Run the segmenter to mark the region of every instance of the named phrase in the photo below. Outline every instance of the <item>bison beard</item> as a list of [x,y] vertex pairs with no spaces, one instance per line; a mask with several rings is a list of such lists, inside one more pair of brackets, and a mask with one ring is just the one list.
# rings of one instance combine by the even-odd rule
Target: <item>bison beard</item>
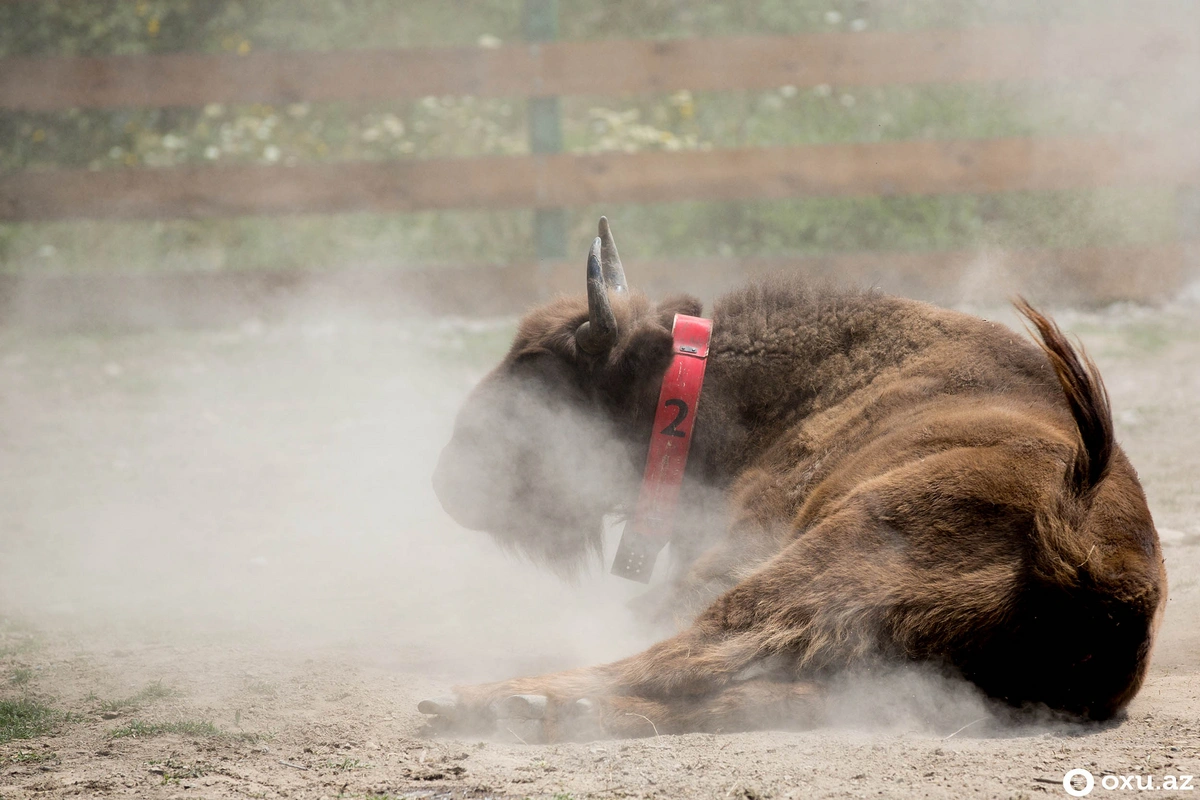
[[[670,579],[651,596],[687,627],[641,654],[603,666],[457,689],[455,698],[423,702],[419,708],[449,727],[477,728],[524,719],[522,738],[546,740],[820,724],[828,679],[837,674],[883,662],[932,664],[963,676],[991,696],[1017,707],[1039,706],[1086,718],[1109,719],[1132,699],[1144,677],[1167,592],[1158,538],[1135,472],[1114,440],[1107,396],[1093,363],[1075,351],[1055,324],[1022,301],[1017,307],[1037,330],[1038,346],[996,323],[882,294],[819,289],[793,277],[750,285],[717,301],[707,377],[699,405],[682,506],[694,514],[676,523]],[[525,317],[509,354],[468,399],[434,477],[438,494],[450,515],[564,570],[598,547],[601,516],[631,503],[646,452],[659,384],[671,357],[670,323],[675,313],[700,314],[700,302],[681,296],[656,305],[629,289],[605,220],[588,261],[588,298],[560,298]]]

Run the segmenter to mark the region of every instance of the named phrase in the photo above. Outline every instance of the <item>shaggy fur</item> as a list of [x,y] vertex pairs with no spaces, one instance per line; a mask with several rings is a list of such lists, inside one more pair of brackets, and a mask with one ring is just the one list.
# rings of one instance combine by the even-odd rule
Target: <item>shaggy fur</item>
[[[491,720],[517,695],[546,696],[547,708],[538,712],[543,739],[818,724],[823,681],[833,673],[878,662],[935,664],[969,679],[991,696],[1016,706],[1038,705],[1086,718],[1109,719],[1132,699],[1144,677],[1168,588],[1157,535],[1135,472],[1114,440],[1108,399],[1093,363],[1075,350],[1052,321],[1020,302],[1039,338],[1036,345],[1000,324],[873,292],[840,291],[782,278],[747,286],[716,303],[711,357],[696,420],[683,509],[671,549],[675,563],[668,590],[657,595],[687,628],[637,656],[599,667],[459,689],[455,703],[427,706],[452,722]],[[534,311],[522,322],[511,353],[463,408],[464,418],[485,418],[498,390],[523,371],[522,390],[550,397],[597,423],[636,474],[645,458],[659,382],[671,356],[670,324],[675,313],[699,314],[698,301],[678,296],[656,306],[637,292],[612,299],[620,336],[610,351],[597,356],[579,351],[573,333],[588,317],[587,300],[566,297]],[[532,462],[520,445],[482,464],[478,438],[465,434],[461,426],[444,454],[436,484],[448,511],[518,542],[536,526],[507,524],[504,496],[518,490],[501,478]],[[574,546],[532,548],[542,558],[574,560],[595,545],[600,515],[633,499],[637,481],[625,481],[565,522]],[[524,484],[521,497],[537,497],[538,487]],[[471,485],[454,477],[466,467]]]

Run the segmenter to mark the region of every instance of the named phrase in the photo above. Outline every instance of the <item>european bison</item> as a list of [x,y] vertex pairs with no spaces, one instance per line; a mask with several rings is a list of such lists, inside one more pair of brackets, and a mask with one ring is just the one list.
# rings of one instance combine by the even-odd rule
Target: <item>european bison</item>
[[[797,277],[747,285],[715,303],[710,353],[673,537],[669,579],[651,594],[686,622],[682,631],[636,656],[598,667],[460,688],[453,699],[424,701],[419,708],[451,726],[486,726],[498,720],[535,720],[523,730],[544,740],[811,725],[821,721],[823,686],[834,674],[884,663],[928,663],[968,679],[989,695],[1017,707],[1045,707],[1080,718],[1110,719],[1132,699],[1144,678],[1168,589],[1157,534],[1135,471],[1116,442],[1106,392],[1093,362],[1072,347],[1055,323],[1020,300],[1017,307],[1037,330],[1037,345],[994,322],[884,294],[816,288]],[[702,303],[685,295],[656,304],[629,288],[605,219],[588,261],[588,297],[561,297],[525,316],[509,353],[467,399],[433,477],[437,494],[451,517],[547,564],[564,570],[600,551],[602,515],[631,507],[646,458],[663,376],[673,358],[672,322],[676,314],[699,316]]]

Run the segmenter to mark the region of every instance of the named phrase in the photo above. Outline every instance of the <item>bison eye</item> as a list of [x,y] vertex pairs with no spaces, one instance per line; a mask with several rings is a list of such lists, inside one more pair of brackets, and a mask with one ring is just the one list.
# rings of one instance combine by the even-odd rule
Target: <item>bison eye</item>
[[510,367],[510,374],[514,377],[525,380],[542,378],[558,371],[557,366],[559,360],[555,358],[553,354],[544,350],[537,349],[521,352],[515,357]]
[[518,354],[508,367],[508,376],[519,385],[537,393],[547,400],[553,398],[562,399],[569,396],[578,396],[582,390],[581,379],[576,366],[559,354],[546,350],[532,349]]
[[517,354],[510,367],[510,374],[514,377],[524,380],[533,380],[544,381],[563,377],[566,370],[562,359],[549,351],[541,349],[531,349]]
[[545,349],[536,347],[532,347],[521,351],[514,357],[514,364],[526,364],[534,362],[543,357],[552,356],[551,352]]

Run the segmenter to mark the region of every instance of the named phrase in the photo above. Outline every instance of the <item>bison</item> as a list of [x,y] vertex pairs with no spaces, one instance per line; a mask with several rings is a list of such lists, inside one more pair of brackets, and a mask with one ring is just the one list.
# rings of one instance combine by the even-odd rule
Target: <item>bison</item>
[[[1073,718],[1105,720],[1124,709],[1144,680],[1168,590],[1159,541],[1138,477],[1115,439],[1107,393],[1093,362],[1069,342],[1056,324],[1020,299],[1016,305],[1038,334],[1034,344],[1001,324],[878,292],[841,290],[782,275],[749,285],[718,299],[713,310],[711,344],[672,536],[668,575],[647,597],[683,623],[678,632],[639,654],[607,665],[456,689],[454,698],[423,701],[418,708],[452,730],[524,719],[525,737],[553,740],[817,725],[834,676],[883,664],[925,664],[967,679],[1002,706],[1049,709]],[[703,305],[686,294],[655,303],[629,286],[605,218],[587,263],[587,297],[560,297],[526,315],[505,358],[467,398],[434,473],[435,492],[452,518],[556,569],[568,571],[602,549],[602,517],[632,508],[652,435],[660,386],[674,355],[672,325],[677,314],[698,316]]]

